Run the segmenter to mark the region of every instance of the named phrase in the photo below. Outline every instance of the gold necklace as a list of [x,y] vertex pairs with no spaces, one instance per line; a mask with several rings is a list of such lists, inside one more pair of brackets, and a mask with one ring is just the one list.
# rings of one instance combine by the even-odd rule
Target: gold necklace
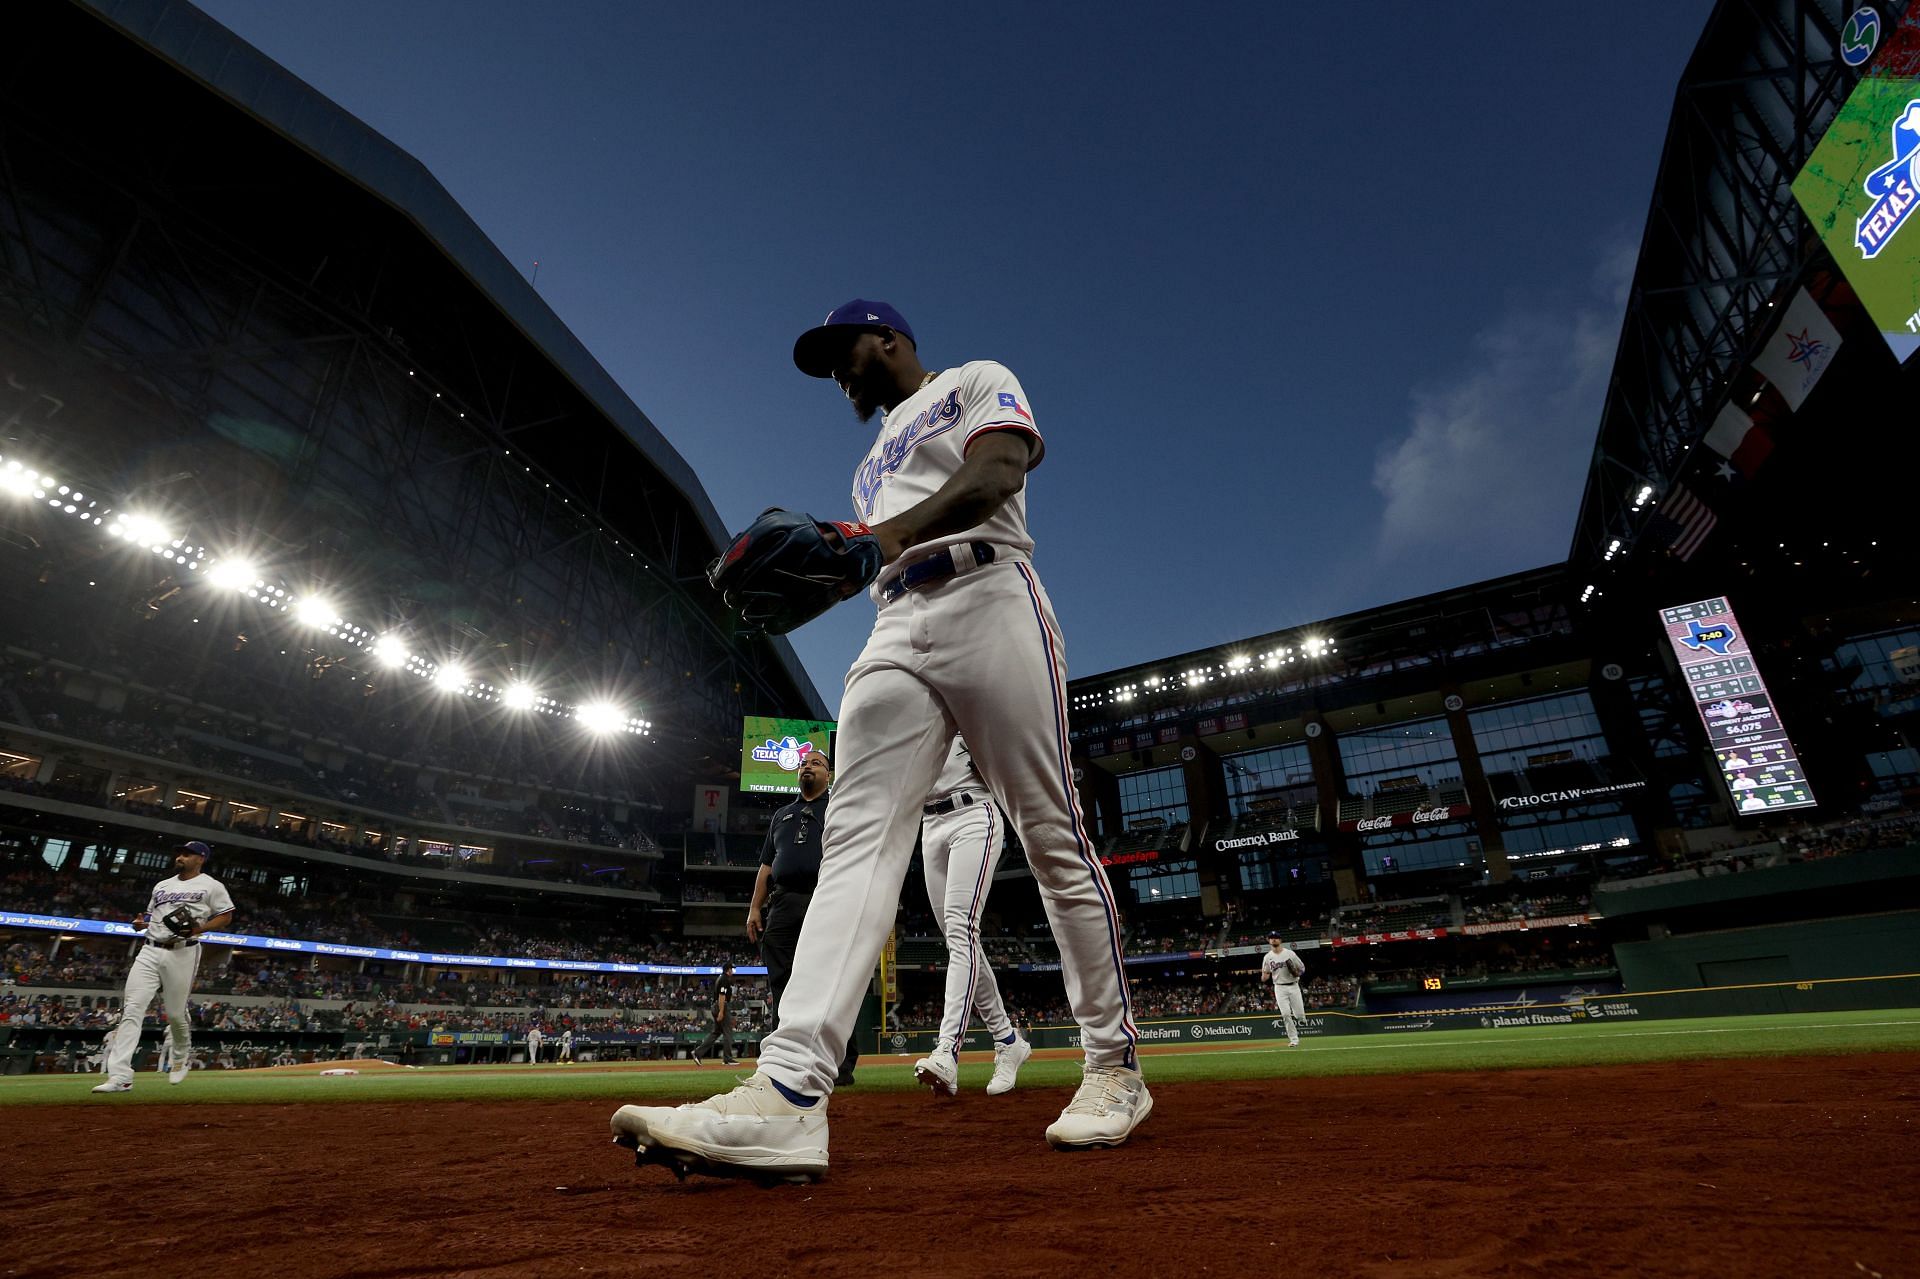
[[937,370],[926,373],[922,381],[917,389],[923,389],[934,381],[939,375],[940,371]]

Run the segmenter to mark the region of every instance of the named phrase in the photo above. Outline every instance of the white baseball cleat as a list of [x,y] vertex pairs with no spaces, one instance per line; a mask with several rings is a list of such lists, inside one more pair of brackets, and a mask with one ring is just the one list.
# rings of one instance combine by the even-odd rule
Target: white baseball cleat
[[115,1093],[131,1091],[133,1086],[130,1081],[120,1080],[108,1080],[108,1081],[95,1086],[90,1090],[94,1093]]
[[944,1041],[938,1043],[930,1055],[915,1062],[914,1069],[915,1077],[921,1084],[930,1087],[936,1095],[955,1096],[958,1091],[957,1056],[951,1044]]
[[1020,1067],[1030,1058],[1032,1050],[1030,1043],[1017,1035],[1011,1044],[997,1044],[995,1050],[995,1063],[992,1076],[985,1090],[988,1095],[1001,1095],[1014,1089]]
[[826,1097],[807,1108],[787,1101],[765,1075],[756,1072],[730,1091],[701,1102],[671,1107],[622,1106],[610,1120],[615,1142],[636,1151],[636,1162],[665,1164],[681,1179],[689,1172],[766,1180],[813,1181],[824,1175],[828,1165]]
[[169,1070],[168,1079],[170,1084],[177,1085],[181,1083],[188,1077],[190,1066],[183,1066]]
[[1153,1102],[1138,1069],[1083,1065],[1083,1082],[1059,1118],[1045,1131],[1048,1142],[1057,1149],[1075,1150],[1122,1145],[1134,1129],[1150,1115]]

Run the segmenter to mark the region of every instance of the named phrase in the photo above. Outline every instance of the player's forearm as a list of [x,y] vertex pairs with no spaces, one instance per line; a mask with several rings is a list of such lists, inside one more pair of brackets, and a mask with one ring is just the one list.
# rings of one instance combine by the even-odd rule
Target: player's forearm
[[203,933],[212,931],[219,928],[223,928],[232,921],[234,912],[229,911],[219,915],[212,917],[196,931]]
[[903,513],[872,528],[889,562],[907,548],[927,541],[971,529],[986,521],[1023,487],[1031,452],[1026,438],[1010,432],[994,432],[980,438],[961,465],[936,493]]

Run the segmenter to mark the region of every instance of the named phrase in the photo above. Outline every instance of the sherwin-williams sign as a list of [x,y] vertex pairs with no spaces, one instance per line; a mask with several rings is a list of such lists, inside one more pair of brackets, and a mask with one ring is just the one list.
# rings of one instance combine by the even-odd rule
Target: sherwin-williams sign
[[1902,361],[1920,348],[1920,8],[1901,21],[1854,90],[1792,184],[1795,197],[1895,353]]

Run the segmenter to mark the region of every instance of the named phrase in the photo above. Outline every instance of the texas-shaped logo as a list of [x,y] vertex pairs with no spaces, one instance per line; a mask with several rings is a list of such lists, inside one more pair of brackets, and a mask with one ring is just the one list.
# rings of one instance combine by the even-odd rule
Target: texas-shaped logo
[[1920,163],[1920,97],[1910,101],[1891,126],[1893,159],[1869,173],[1863,182],[1866,193],[1875,201],[1856,222],[1856,244],[1866,259],[1872,259],[1889,243],[1908,219],[1920,197],[1920,175],[1915,172]]
[[797,772],[808,755],[815,749],[812,743],[798,740],[791,735],[782,740],[767,739],[764,745],[752,748],[751,757],[757,762],[773,762],[784,771]]
[[1689,633],[1677,637],[1679,642],[1696,651],[1708,652],[1718,656],[1727,656],[1732,643],[1738,638],[1731,626],[1724,623],[1705,625],[1696,619],[1689,622]]

